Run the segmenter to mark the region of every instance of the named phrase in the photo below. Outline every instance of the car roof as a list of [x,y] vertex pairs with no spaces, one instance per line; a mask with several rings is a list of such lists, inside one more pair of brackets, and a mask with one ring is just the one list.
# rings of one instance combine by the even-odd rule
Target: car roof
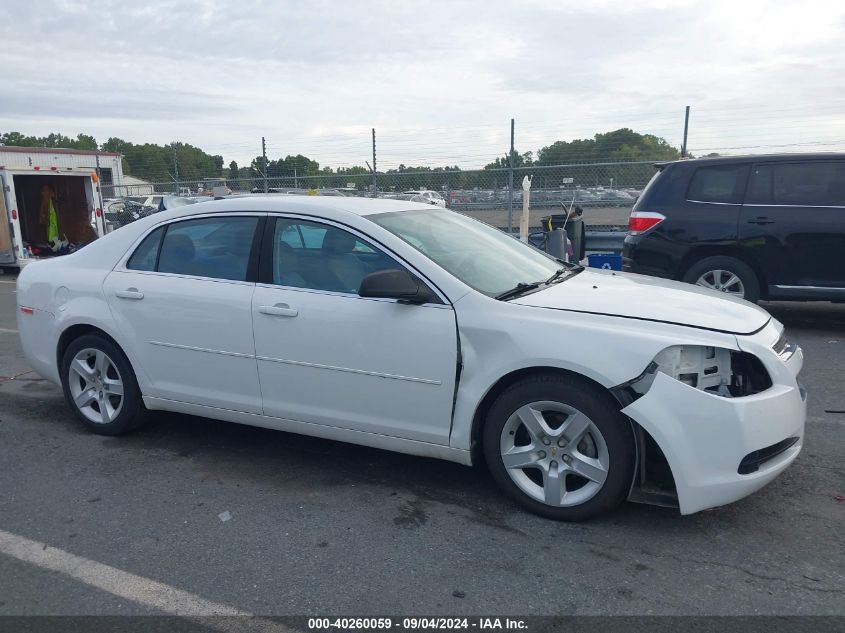
[[205,201],[176,208],[173,217],[220,212],[242,211],[297,212],[311,213],[328,212],[347,212],[362,216],[384,213],[417,210],[431,211],[438,209],[428,204],[389,199],[356,198],[352,197],[275,195],[254,194],[231,198]]
[[753,154],[729,156],[705,157],[686,159],[682,159],[675,161],[666,161],[655,163],[656,166],[662,167],[673,164],[723,164],[757,162],[790,162],[812,160],[845,160],[845,153],[829,152],[818,152],[814,153],[791,153]]

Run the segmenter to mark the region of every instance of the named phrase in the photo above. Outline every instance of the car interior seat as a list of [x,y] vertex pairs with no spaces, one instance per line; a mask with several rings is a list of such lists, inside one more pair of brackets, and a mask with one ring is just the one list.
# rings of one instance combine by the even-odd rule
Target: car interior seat
[[158,271],[165,272],[184,274],[194,274],[195,270],[195,249],[193,241],[189,236],[182,233],[172,233],[167,235],[162,245],[161,252],[159,256],[159,264]]
[[369,271],[353,251],[356,243],[356,238],[350,233],[337,229],[331,228],[325,233],[322,244],[322,252],[325,262],[325,266],[331,277],[332,290],[357,293],[362,279]]
[[275,283],[280,285],[296,287],[307,287],[307,283],[298,270],[299,266],[299,261],[296,252],[289,244],[279,241],[276,249],[274,261],[274,273],[273,278]]

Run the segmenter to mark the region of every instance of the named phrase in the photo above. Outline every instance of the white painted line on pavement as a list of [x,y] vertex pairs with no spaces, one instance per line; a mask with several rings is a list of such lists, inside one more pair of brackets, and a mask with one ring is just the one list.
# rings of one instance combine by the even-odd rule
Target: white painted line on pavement
[[0,280],[0,283],[5,284],[11,284],[13,285],[17,283],[16,281],[8,280]]
[[195,594],[82,557],[0,529],[0,553],[54,572],[58,572],[83,583],[116,596],[174,615],[194,618],[204,616],[248,616],[250,620],[237,619],[232,621],[213,619],[201,622],[207,627],[225,631],[236,630],[290,631],[287,627],[275,622],[254,617],[249,613],[232,607],[207,600]]
[[9,334],[17,334],[20,332],[16,329],[14,329],[0,328],[0,333]]

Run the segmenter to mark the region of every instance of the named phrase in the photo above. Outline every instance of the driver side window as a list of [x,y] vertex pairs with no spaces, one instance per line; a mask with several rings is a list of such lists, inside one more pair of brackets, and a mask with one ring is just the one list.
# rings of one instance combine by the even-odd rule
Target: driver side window
[[272,283],[281,286],[356,294],[364,277],[374,272],[405,268],[379,249],[349,232],[334,226],[296,219],[276,218],[272,235],[271,274]]

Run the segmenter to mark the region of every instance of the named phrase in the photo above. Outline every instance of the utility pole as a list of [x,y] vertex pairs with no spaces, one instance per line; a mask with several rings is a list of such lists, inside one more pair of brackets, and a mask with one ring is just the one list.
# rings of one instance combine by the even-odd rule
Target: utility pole
[[174,186],[174,194],[178,196],[179,190],[179,181],[178,162],[176,150],[176,146],[175,142],[171,144],[173,152],[174,178],[175,179]]
[[513,222],[513,189],[514,167],[514,118],[511,119],[510,140],[509,163],[508,184],[508,235],[512,234]]
[[372,157],[373,161],[372,168],[372,186],[373,188],[372,197],[377,197],[377,183],[376,168],[377,170],[376,161],[376,135],[375,128],[372,128]]
[[268,181],[268,168],[267,161],[266,148],[265,137],[262,136],[262,147],[263,167],[264,193],[267,194],[269,190]]
[[688,125],[689,121],[690,106],[685,106],[685,119],[684,124],[683,143],[681,149],[681,158],[685,158],[687,154]]

